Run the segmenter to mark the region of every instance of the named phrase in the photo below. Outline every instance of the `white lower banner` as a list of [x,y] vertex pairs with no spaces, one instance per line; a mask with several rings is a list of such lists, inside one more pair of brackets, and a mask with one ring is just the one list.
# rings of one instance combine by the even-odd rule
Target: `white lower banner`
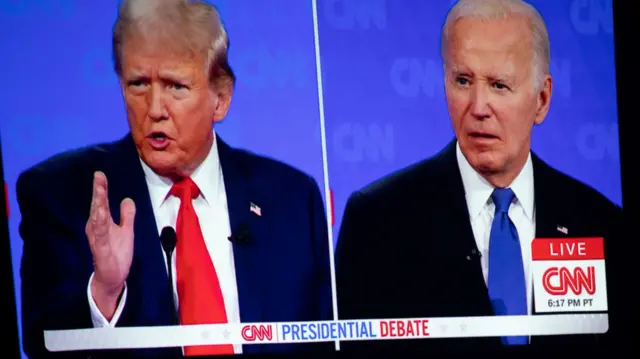
[[490,337],[532,335],[551,335],[605,333],[608,329],[608,314],[555,314],[553,315],[426,318],[371,320],[348,320],[313,322],[232,324],[180,326],[99,328],[45,331],[45,346],[50,351],[67,351],[101,349],[179,347],[198,345],[286,343],[405,339],[429,338]]

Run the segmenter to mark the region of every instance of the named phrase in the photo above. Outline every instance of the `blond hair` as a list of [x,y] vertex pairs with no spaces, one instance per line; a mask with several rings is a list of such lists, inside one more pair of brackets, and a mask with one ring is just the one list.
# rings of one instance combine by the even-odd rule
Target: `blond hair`
[[153,44],[169,51],[186,51],[193,55],[203,56],[211,85],[215,85],[222,80],[228,80],[234,85],[235,76],[228,62],[229,38],[215,7],[203,1],[183,0],[123,0],[120,6],[118,16],[114,26],[112,43],[113,51],[114,68],[118,76],[122,76],[122,58],[125,42],[130,39],[137,38],[144,39],[146,44]]

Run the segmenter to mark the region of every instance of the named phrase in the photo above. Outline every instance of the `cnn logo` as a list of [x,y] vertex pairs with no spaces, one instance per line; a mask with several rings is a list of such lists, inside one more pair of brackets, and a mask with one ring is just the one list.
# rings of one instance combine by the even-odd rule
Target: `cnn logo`
[[272,330],[272,325],[247,325],[242,328],[241,333],[243,339],[247,341],[252,342],[257,340],[262,341],[266,340],[270,341],[273,339]]
[[567,294],[570,289],[575,295],[581,295],[584,291],[590,295],[594,294],[596,290],[595,266],[587,266],[586,271],[580,267],[575,267],[572,272],[568,267],[553,267],[549,268],[543,273],[542,284],[547,293],[558,296]]

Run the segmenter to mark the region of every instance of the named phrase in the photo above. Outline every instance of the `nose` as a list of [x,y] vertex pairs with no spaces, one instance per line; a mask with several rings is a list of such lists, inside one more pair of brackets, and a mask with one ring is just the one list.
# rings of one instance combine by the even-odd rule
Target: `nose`
[[480,82],[474,85],[470,95],[471,99],[470,103],[470,111],[471,115],[478,119],[484,119],[490,117],[491,113],[489,103],[489,91],[486,87],[484,83]]
[[153,85],[150,91],[149,91],[147,100],[148,104],[148,117],[155,121],[159,121],[168,117],[162,94],[162,90],[154,86]]

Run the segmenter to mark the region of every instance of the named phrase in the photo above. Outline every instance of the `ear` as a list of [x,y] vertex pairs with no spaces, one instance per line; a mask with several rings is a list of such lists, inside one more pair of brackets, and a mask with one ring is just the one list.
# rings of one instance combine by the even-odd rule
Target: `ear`
[[540,90],[537,97],[537,108],[535,120],[535,124],[541,124],[545,119],[547,115],[549,108],[552,92],[553,83],[551,75],[545,75],[544,81]]
[[223,81],[222,83],[218,84],[214,90],[214,95],[217,99],[216,105],[214,109],[214,123],[222,121],[226,116],[229,109],[233,92],[233,85],[231,81]]

